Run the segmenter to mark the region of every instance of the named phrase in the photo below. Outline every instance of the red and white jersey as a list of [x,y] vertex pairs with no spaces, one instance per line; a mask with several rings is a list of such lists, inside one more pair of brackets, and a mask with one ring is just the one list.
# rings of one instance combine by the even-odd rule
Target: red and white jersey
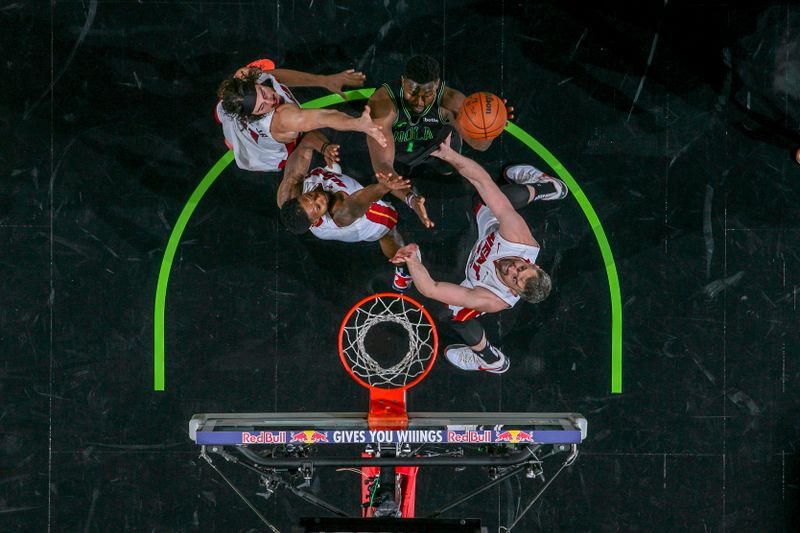
[[[481,203],[476,212],[476,216],[478,228],[478,239],[471,251],[465,269],[466,279],[459,285],[469,288],[481,287],[490,291],[512,307],[519,301],[520,297],[513,294],[510,288],[503,283],[498,276],[495,262],[501,259],[511,257],[519,257],[530,263],[535,263],[540,247],[508,241],[501,236],[499,231],[500,223],[489,208]],[[455,320],[468,320],[482,314],[472,309],[450,305]]]
[[[396,210],[388,202],[378,201],[372,204],[364,215],[347,226],[338,226],[328,212],[322,216],[309,230],[317,237],[324,240],[335,240],[347,242],[377,241],[384,236],[396,225],[398,218]],[[346,175],[329,171],[322,168],[315,168],[303,181],[303,193],[311,191],[321,184],[324,191],[331,193],[342,192],[349,195],[363,188],[361,184],[352,178]]]
[[[226,141],[233,152],[238,167],[249,171],[277,171],[283,168],[289,155],[299,140],[299,137],[287,144],[275,140],[270,131],[274,111],[266,114],[257,120],[249,123],[243,128],[238,119],[226,113],[223,109],[221,100],[216,106],[215,113],[217,120],[221,123]],[[280,84],[270,73],[263,73],[256,81],[261,84],[270,79],[277,94],[281,96],[286,103],[300,105],[287,87]]]

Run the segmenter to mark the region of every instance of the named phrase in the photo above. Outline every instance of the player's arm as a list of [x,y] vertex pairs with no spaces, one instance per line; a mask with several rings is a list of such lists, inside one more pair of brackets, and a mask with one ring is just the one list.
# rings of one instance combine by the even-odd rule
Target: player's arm
[[324,88],[345,98],[342,87],[363,87],[366,77],[362,72],[348,69],[339,73],[326,75],[321,75],[284,68],[276,69],[272,60],[261,59],[250,63],[236,71],[236,76],[243,79],[254,74],[268,73],[274,76],[281,83],[289,87],[319,87]]
[[340,202],[333,216],[334,221],[341,226],[346,226],[351,224],[356,220],[364,215],[372,204],[381,199],[384,195],[393,190],[404,189],[409,187],[409,181],[399,176],[377,173],[378,183],[372,184],[359,190],[348,196]]
[[287,69],[275,69],[268,72],[283,84],[290,87],[319,87],[327,89],[331,92],[339,95],[344,99],[343,87],[363,87],[366,77],[362,72],[352,69],[348,69],[339,73],[326,75],[320,75],[299,71]]
[[486,289],[480,288],[469,288],[451,283],[433,280],[427,269],[422,263],[418,245],[410,244],[399,249],[395,255],[390,261],[395,264],[405,264],[418,290],[422,295],[436,300],[448,305],[471,308],[481,312],[496,312],[508,308],[508,304]]
[[319,151],[326,137],[317,131],[307,134],[291,154],[287,160],[284,170],[283,177],[278,187],[276,201],[280,209],[288,199],[299,197],[302,193],[302,183],[309,169],[314,151]]
[[[327,166],[329,166],[340,161],[339,153],[340,145],[330,142],[326,135],[319,130],[315,130],[304,135],[298,147],[309,147],[314,151],[319,152],[323,157]],[[286,163],[288,165],[295,152],[292,153]],[[307,167],[303,173],[307,173],[309,167]]]
[[397,112],[386,89],[382,87],[375,91],[368,101],[372,122],[380,128],[386,135],[386,142],[382,145],[374,139],[368,137],[367,142],[371,162],[375,173],[397,175],[393,166],[395,155],[394,139],[391,134],[391,128],[396,116]]
[[478,140],[470,138],[462,129],[458,121],[458,118],[465,95],[459,91],[450,87],[446,87],[442,99],[442,106],[449,114],[450,124],[456,131],[464,142],[474,149],[480,151],[486,151],[491,145],[494,139]]
[[511,203],[483,167],[473,160],[455,151],[449,146],[449,137],[432,155],[445,161],[451,165],[474,186],[482,200],[498,220],[500,224],[500,233],[507,240],[523,244],[537,245],[527,224],[523,218],[514,208]]
[[[381,127],[382,131],[386,133],[386,145],[382,146],[372,139],[367,139],[368,148],[373,169],[376,174],[391,175],[397,174],[394,168],[395,148],[394,139],[391,133],[391,128],[397,116],[397,112],[386,89],[381,86],[370,98],[368,103],[373,122]],[[428,216],[425,206],[425,198],[413,192],[410,186],[408,188],[392,190],[391,194],[408,205],[417,215],[424,227],[431,228],[435,225]]]
[[386,138],[381,130],[380,126],[375,124],[369,116],[369,107],[367,106],[362,114],[357,118],[335,110],[323,109],[302,109],[293,105],[283,105],[276,110],[272,125],[274,137],[289,132],[307,132],[326,127],[341,131],[355,131],[364,133],[380,145],[386,144]]

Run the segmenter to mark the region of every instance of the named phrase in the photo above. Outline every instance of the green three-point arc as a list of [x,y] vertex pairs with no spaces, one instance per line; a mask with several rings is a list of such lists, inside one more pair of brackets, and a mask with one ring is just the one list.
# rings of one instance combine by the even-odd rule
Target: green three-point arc
[[[599,245],[608,280],[611,304],[611,393],[622,393],[622,308],[619,282],[615,263],[609,243],[596,212],[576,181],[561,163],[543,146],[535,139],[510,121],[505,130],[527,146],[547,163],[551,168],[568,186],[587,219]],[[156,292],[154,326],[154,391],[165,391],[165,312],[167,287],[172,264],[181,238],[189,219],[205,193],[221,173],[234,159],[232,152],[228,150],[206,174],[190,197],[179,216],[169,238],[159,273]],[[340,96],[332,94],[303,104],[303,108],[322,108],[343,102]],[[364,89],[346,92],[349,101],[369,98],[375,89]]]

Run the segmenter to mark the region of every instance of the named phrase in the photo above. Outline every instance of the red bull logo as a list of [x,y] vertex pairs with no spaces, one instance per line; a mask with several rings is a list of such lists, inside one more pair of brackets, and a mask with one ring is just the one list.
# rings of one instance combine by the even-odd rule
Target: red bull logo
[[286,433],[282,431],[277,432],[261,431],[256,433],[246,432],[242,432],[241,439],[242,444],[273,444],[286,443]]
[[295,443],[301,443],[309,444],[321,442],[327,443],[329,441],[326,434],[320,432],[315,430],[303,430],[305,431],[292,432],[290,442]]
[[454,443],[472,443],[491,442],[491,431],[486,430],[482,431],[469,430],[465,431],[458,431],[452,430],[447,432],[447,442]]
[[495,442],[500,442],[517,443],[521,442],[534,443],[533,433],[521,430],[507,430],[502,432],[498,432],[495,437]]

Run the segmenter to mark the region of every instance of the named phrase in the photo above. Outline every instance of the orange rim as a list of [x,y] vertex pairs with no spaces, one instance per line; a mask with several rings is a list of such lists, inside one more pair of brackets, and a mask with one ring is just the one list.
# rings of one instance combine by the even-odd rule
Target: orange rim
[[[338,346],[340,359],[343,365],[352,378],[361,385],[371,390],[407,390],[419,383],[430,371],[436,359],[438,350],[438,332],[434,322],[430,314],[425,307],[415,300],[405,295],[397,293],[384,292],[371,295],[364,298],[358,302],[351,308],[342,321],[340,326],[338,338]],[[345,327],[353,313],[365,303],[382,297],[387,297],[404,300],[410,303],[415,307],[419,309],[430,325],[432,330],[433,345],[432,346],[432,355],[424,371],[411,382],[405,385],[398,387],[386,388],[373,386],[363,380],[354,373],[348,364],[343,346],[343,340]]]

